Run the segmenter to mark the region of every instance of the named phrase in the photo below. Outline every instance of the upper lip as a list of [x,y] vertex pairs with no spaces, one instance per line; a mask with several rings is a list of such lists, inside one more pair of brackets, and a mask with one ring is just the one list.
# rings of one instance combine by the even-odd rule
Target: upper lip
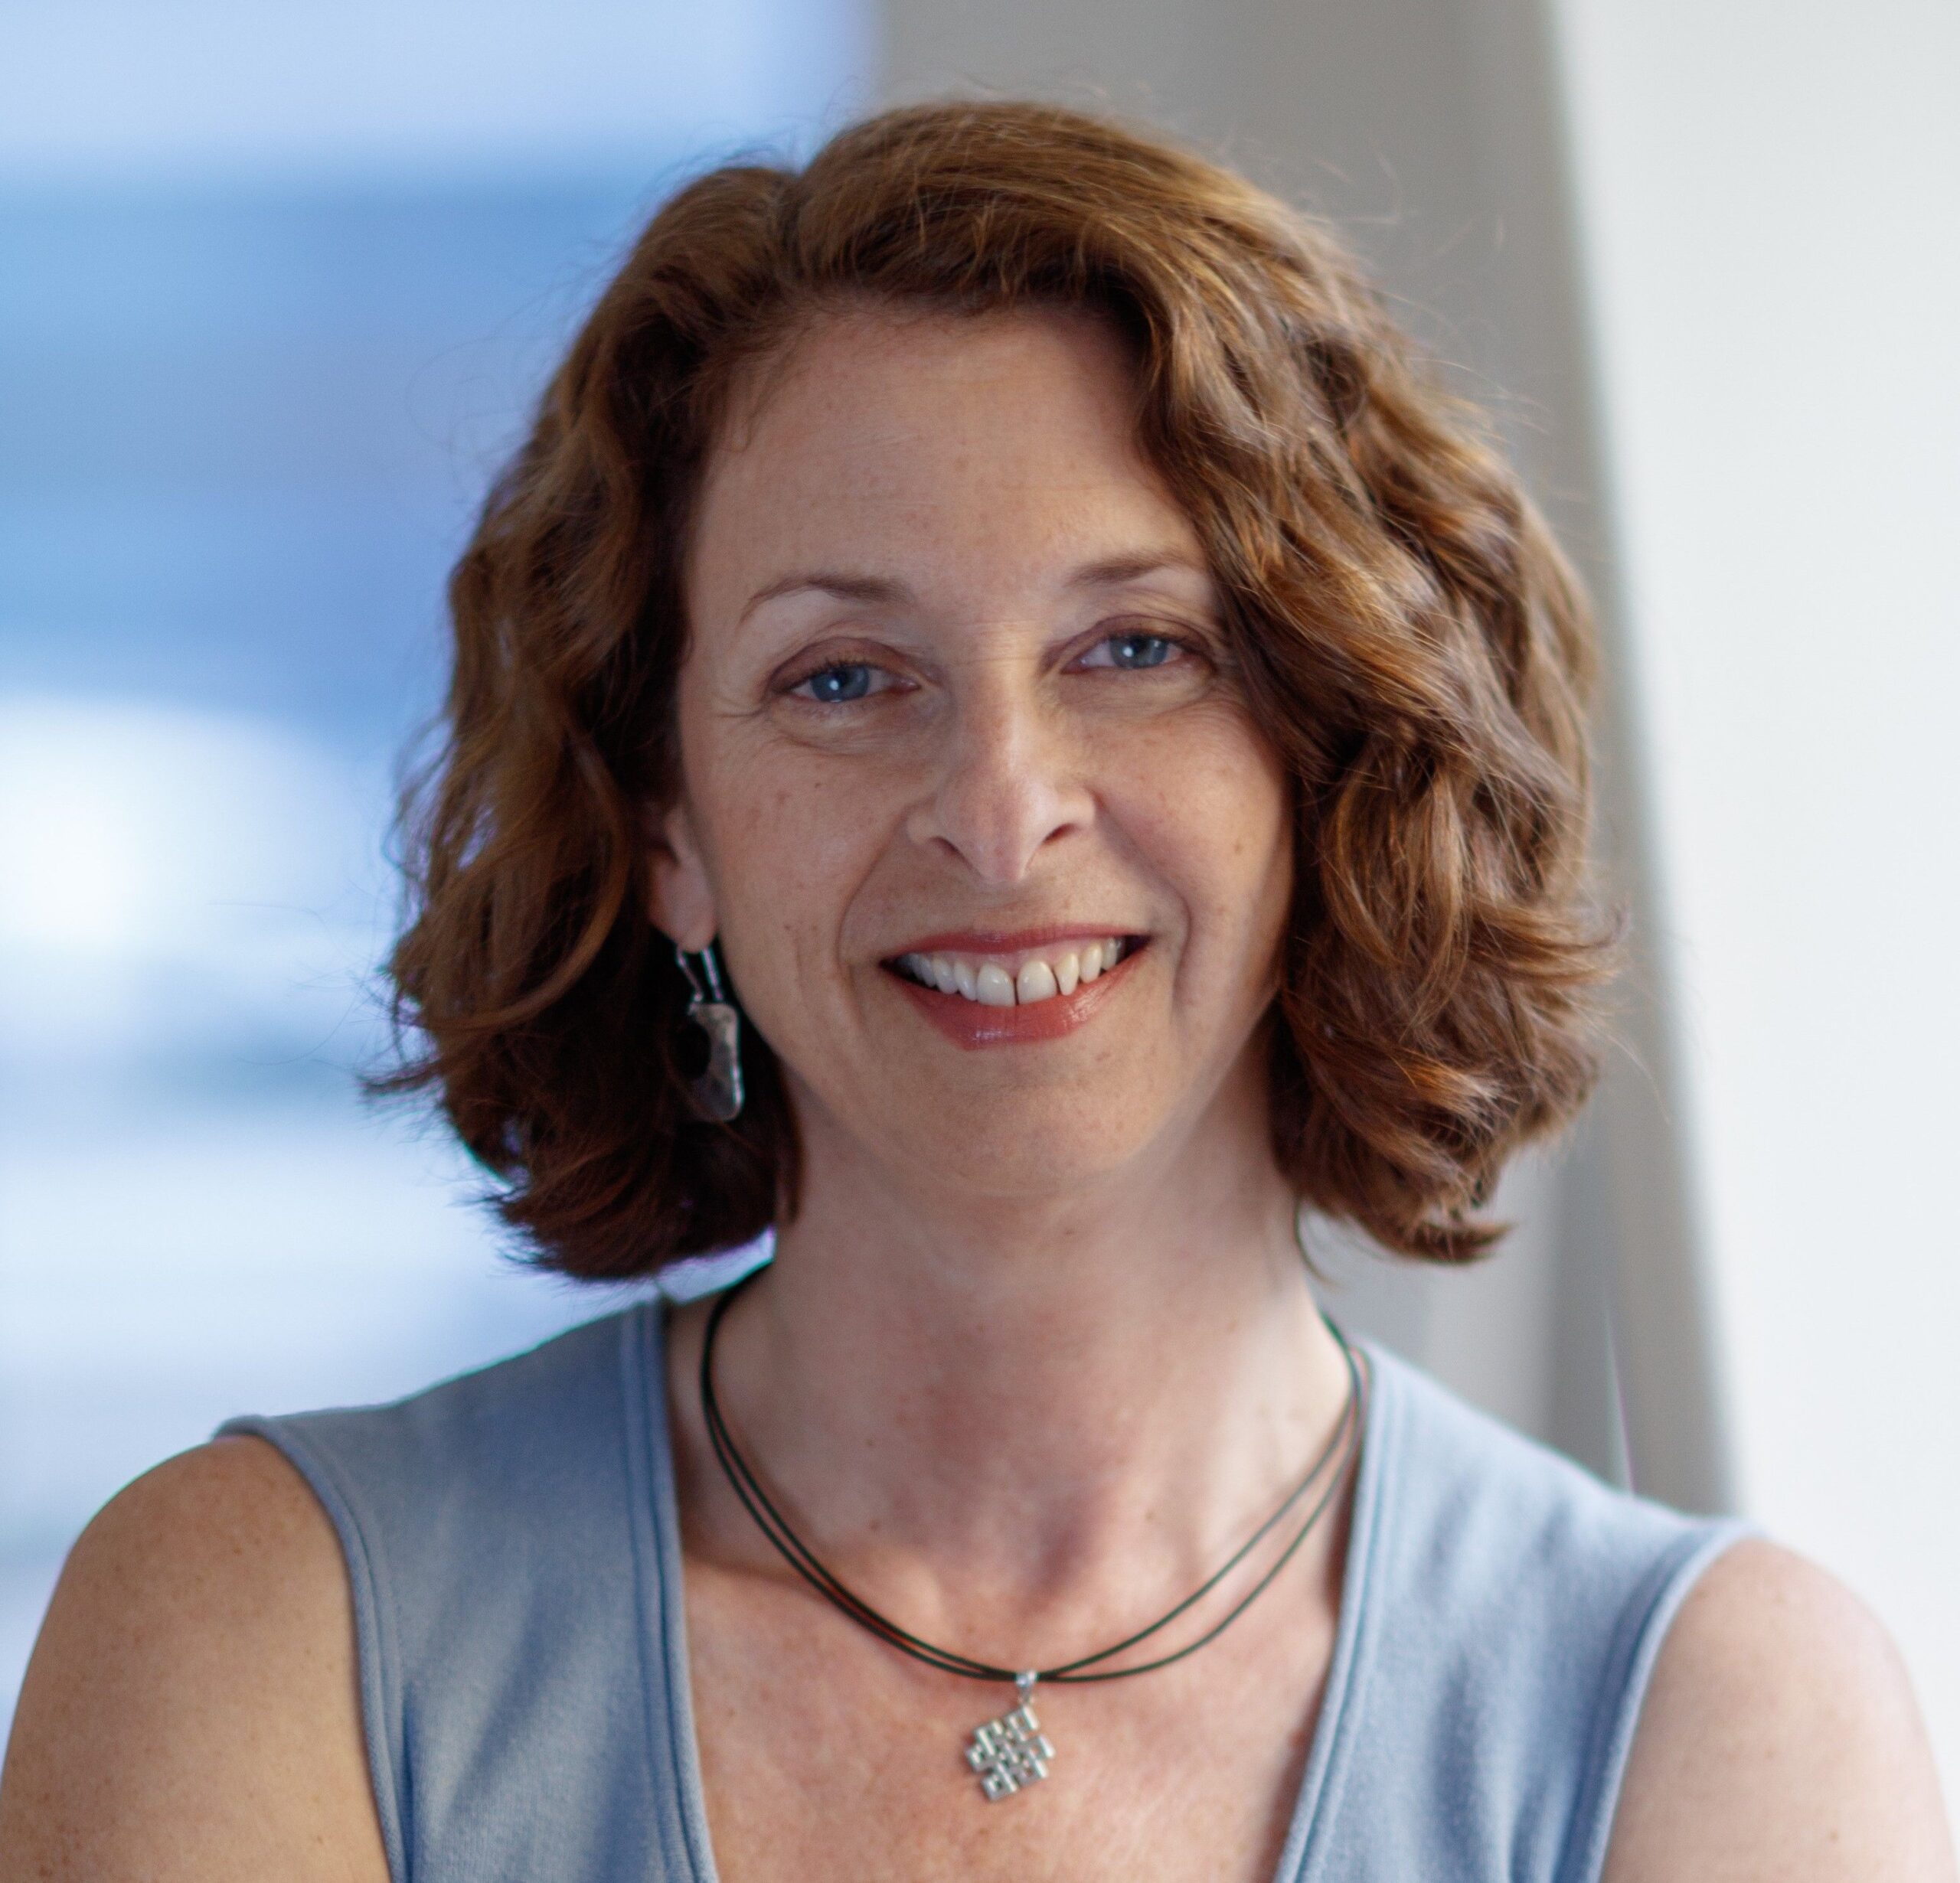
[[1113,937],[1130,938],[1139,933],[1121,926],[1067,924],[1008,931],[975,930],[939,932],[905,943],[886,958],[894,960],[906,954],[956,953],[979,955],[1005,955],[1067,942],[1102,940]]

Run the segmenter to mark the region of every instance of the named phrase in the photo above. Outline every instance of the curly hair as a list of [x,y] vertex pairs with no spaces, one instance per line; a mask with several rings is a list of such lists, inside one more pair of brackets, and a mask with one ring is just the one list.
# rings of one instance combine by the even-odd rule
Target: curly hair
[[390,959],[398,1019],[417,1044],[381,1088],[434,1088],[460,1137],[500,1182],[498,1207],[545,1265],[587,1279],[619,1279],[750,1239],[795,1209],[799,1152],[771,1049],[745,1029],[749,1105],[733,1124],[704,1123],[690,1110],[684,983],[648,914],[648,819],[677,786],[675,687],[688,640],[681,586],[691,505],[737,371],[780,351],[826,308],[873,301],[976,312],[1040,306],[1089,310],[1128,336],[1137,365],[1139,442],[1196,524],[1220,585],[1252,710],[1293,779],[1297,869],[1281,985],[1268,1028],[1273,1150],[1302,1201],[1406,1255],[1454,1262],[1482,1253],[1503,1232],[1475,1214],[1510,1153],[1571,1117],[1597,1071],[1594,997],[1614,945],[1589,893],[1586,705],[1593,661],[1588,611],[1571,573],[1476,411],[1446,393],[1328,230],[1194,154],[1091,116],[1026,103],[954,103],[892,110],[845,129],[801,170],[743,164],[701,175],[660,208],[603,295],[547,390],[528,438],[495,485],[449,587],[456,648],[444,749],[405,802],[410,918]]

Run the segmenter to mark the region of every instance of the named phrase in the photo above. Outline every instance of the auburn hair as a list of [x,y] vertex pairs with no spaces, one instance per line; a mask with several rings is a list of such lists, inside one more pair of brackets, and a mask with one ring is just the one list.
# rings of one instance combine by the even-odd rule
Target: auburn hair
[[1135,362],[1140,442],[1198,529],[1221,588],[1250,710],[1289,768],[1296,809],[1296,889],[1268,1046],[1273,1150],[1304,1201],[1406,1255],[1453,1262],[1482,1252],[1502,1231],[1474,1215],[1510,1153],[1572,1114],[1596,1075],[1592,997],[1612,946],[1589,893],[1586,703],[1592,663],[1589,615],[1573,576],[1478,413],[1446,393],[1329,230],[1191,152],[1089,115],[1029,103],[939,103],[887,112],[842,131],[801,169],[740,164],[700,176],[658,210],[595,308],[545,393],[528,437],[495,484],[449,589],[456,645],[444,746],[404,804],[410,917],[390,961],[408,1055],[381,1089],[433,1088],[463,1142],[499,1180],[498,1208],[546,1265],[593,1280],[644,1275],[678,1258],[741,1244],[795,1210],[798,1163],[794,1125],[769,1046],[744,1028],[748,1105],[732,1124],[701,1121],[690,1108],[684,981],[648,913],[648,818],[676,788],[675,680],[688,643],[681,576],[692,504],[737,370],[776,354],[826,308],[871,301],[962,312],[1057,307],[1094,312],[1128,337]]

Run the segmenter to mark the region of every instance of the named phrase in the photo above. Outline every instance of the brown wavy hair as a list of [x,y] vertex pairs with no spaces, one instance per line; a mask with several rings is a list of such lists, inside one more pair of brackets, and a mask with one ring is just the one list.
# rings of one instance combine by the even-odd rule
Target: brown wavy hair
[[750,1239],[795,1209],[795,1129],[770,1048],[745,1028],[749,1105],[732,1124],[703,1123],[689,1109],[684,982],[647,912],[648,815],[676,787],[675,680],[688,644],[681,576],[692,503],[737,371],[774,354],[827,308],[871,301],[965,312],[1059,306],[1096,312],[1130,340],[1137,366],[1140,440],[1207,546],[1254,713],[1295,782],[1297,886],[1269,1046],[1273,1148],[1303,1200],[1406,1255],[1450,1262],[1482,1252],[1503,1231],[1474,1214],[1510,1153],[1570,1117],[1596,1074],[1591,997],[1612,945],[1588,893],[1586,698],[1592,661],[1588,612],[1571,574],[1478,414],[1445,392],[1331,233],[1231,173],[1147,134],[1046,105],[962,102],[891,110],[841,132],[802,171],[751,164],[719,168],[684,187],[652,219],[550,382],[528,438],[495,485],[449,587],[456,645],[445,748],[405,804],[410,916],[390,963],[410,1054],[381,1088],[433,1088],[462,1140],[500,1180],[498,1206],[545,1265],[585,1278],[622,1278]]

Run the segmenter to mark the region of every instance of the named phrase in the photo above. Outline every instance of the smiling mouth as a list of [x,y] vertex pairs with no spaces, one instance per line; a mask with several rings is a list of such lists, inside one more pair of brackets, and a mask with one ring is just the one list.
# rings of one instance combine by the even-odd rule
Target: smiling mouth
[[975,953],[959,951],[906,952],[884,964],[889,970],[920,986],[981,1006],[999,1008],[1033,1006],[1070,995],[1094,981],[1145,945],[1145,937],[1112,935],[1098,939],[1076,940],[1002,954]]

